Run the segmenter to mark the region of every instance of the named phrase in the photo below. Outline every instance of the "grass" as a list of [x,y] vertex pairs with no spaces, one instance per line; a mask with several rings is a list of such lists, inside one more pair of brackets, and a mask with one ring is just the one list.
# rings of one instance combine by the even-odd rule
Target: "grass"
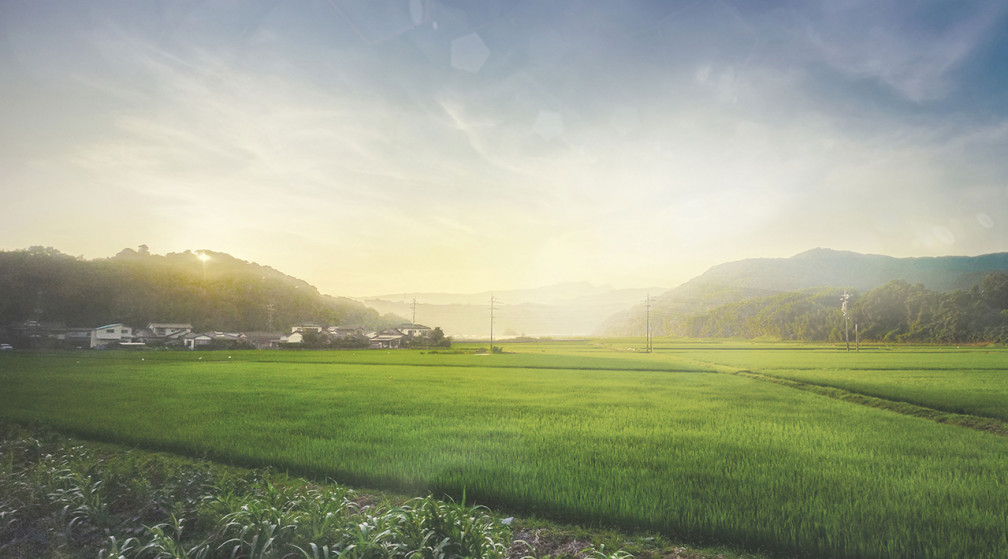
[[[859,364],[833,349],[660,345],[657,353],[644,354],[588,343],[508,345],[509,354],[489,356],[408,352],[260,352],[225,354],[157,353],[94,353],[6,356],[0,367],[0,415],[13,420],[41,422],[94,438],[171,450],[237,464],[268,465],[306,475],[409,492],[447,494],[526,513],[594,524],[653,530],[694,541],[719,541],[782,553],[829,557],[1000,557],[1008,543],[1008,475],[1003,466],[1008,446],[1004,438],[856,405],[743,377],[715,373],[747,364],[752,370],[814,370],[814,362]],[[934,363],[937,352],[921,357],[892,352],[902,368],[912,359]],[[963,366],[977,366],[972,353],[962,353]]]

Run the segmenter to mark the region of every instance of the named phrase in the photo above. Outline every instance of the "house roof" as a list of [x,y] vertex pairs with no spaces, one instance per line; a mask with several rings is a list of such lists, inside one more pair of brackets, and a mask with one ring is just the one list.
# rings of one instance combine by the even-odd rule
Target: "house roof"
[[207,332],[206,334],[214,338],[236,339],[234,340],[242,339],[247,337],[244,333],[236,332],[229,332],[215,331],[213,332]]
[[253,340],[277,340],[286,335],[282,332],[275,332],[255,331],[250,332],[246,332],[245,334],[248,339]]
[[148,324],[148,328],[184,328],[193,329],[192,325],[188,323],[152,323],[154,322]]

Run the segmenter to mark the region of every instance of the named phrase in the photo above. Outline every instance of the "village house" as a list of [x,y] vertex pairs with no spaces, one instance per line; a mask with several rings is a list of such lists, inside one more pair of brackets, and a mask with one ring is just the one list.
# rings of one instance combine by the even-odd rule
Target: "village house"
[[370,349],[399,349],[402,345],[402,341],[406,336],[398,330],[388,330],[372,336],[370,338]]
[[229,332],[215,331],[209,334],[215,341],[238,342],[244,342],[247,338],[245,334],[240,332]]
[[278,349],[280,344],[284,337],[282,333],[274,332],[253,331],[245,333],[246,340],[250,343],[257,349]]
[[91,330],[90,339],[90,347],[94,349],[101,349],[113,344],[121,345],[134,343],[133,328],[120,323],[116,323],[99,327]]
[[179,338],[193,331],[193,326],[188,323],[149,323],[146,328],[155,336],[161,338]]
[[396,328],[403,334],[410,337],[429,337],[432,332],[432,328],[419,324],[401,324]]
[[304,333],[321,333],[326,329],[322,326],[310,323],[303,323],[305,324],[296,325],[291,327],[291,333],[282,340],[282,342],[295,344],[304,342]]
[[208,347],[213,343],[213,338],[209,335],[205,333],[201,334],[189,332],[182,337],[183,344],[187,349],[192,350]]
[[187,323],[149,323],[145,328],[134,330],[134,337],[135,339],[149,345],[162,345],[166,346],[175,345],[179,345],[187,334],[191,333],[193,329],[192,325]]
[[183,344],[187,349],[194,350],[200,348],[204,348],[209,349],[242,346],[248,341],[245,333],[213,331],[200,334],[190,332],[181,337]]
[[365,336],[366,334],[364,328],[360,327],[332,326],[326,329],[327,333],[331,336],[338,339],[342,339]]

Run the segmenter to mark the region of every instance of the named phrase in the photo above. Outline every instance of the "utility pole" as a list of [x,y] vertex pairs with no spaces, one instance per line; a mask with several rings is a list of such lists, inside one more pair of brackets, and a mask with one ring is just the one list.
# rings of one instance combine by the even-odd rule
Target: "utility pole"
[[845,324],[845,335],[846,351],[850,351],[849,336],[849,322],[848,305],[849,295],[845,289],[842,298],[842,306],[841,306]]
[[490,354],[493,354],[493,335],[494,317],[495,303],[499,301],[493,297],[493,293],[491,293],[490,302]]
[[651,299],[650,294],[647,294],[645,301],[646,309],[646,352],[651,354],[652,350],[651,328],[650,321],[650,313]]
[[267,311],[268,315],[268,327],[267,331],[272,332],[273,330],[273,318],[276,306],[273,302],[269,302],[266,306]]
[[416,324],[416,299],[415,296],[412,300],[412,320],[411,325],[415,326]]

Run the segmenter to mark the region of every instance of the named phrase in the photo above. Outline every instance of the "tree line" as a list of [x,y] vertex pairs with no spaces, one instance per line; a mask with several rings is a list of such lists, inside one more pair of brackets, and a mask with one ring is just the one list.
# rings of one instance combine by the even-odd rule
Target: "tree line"
[[[852,338],[855,323],[861,340],[883,342],[947,343],[1008,342],[1008,273],[990,272],[970,289],[948,292],[937,292],[903,280],[895,280],[862,294],[852,292],[848,311]],[[764,338],[800,341],[843,341],[846,323],[840,306],[844,290],[837,288],[821,288],[780,294],[721,305],[707,312],[687,317],[673,317],[664,325],[667,335],[691,337]]]

